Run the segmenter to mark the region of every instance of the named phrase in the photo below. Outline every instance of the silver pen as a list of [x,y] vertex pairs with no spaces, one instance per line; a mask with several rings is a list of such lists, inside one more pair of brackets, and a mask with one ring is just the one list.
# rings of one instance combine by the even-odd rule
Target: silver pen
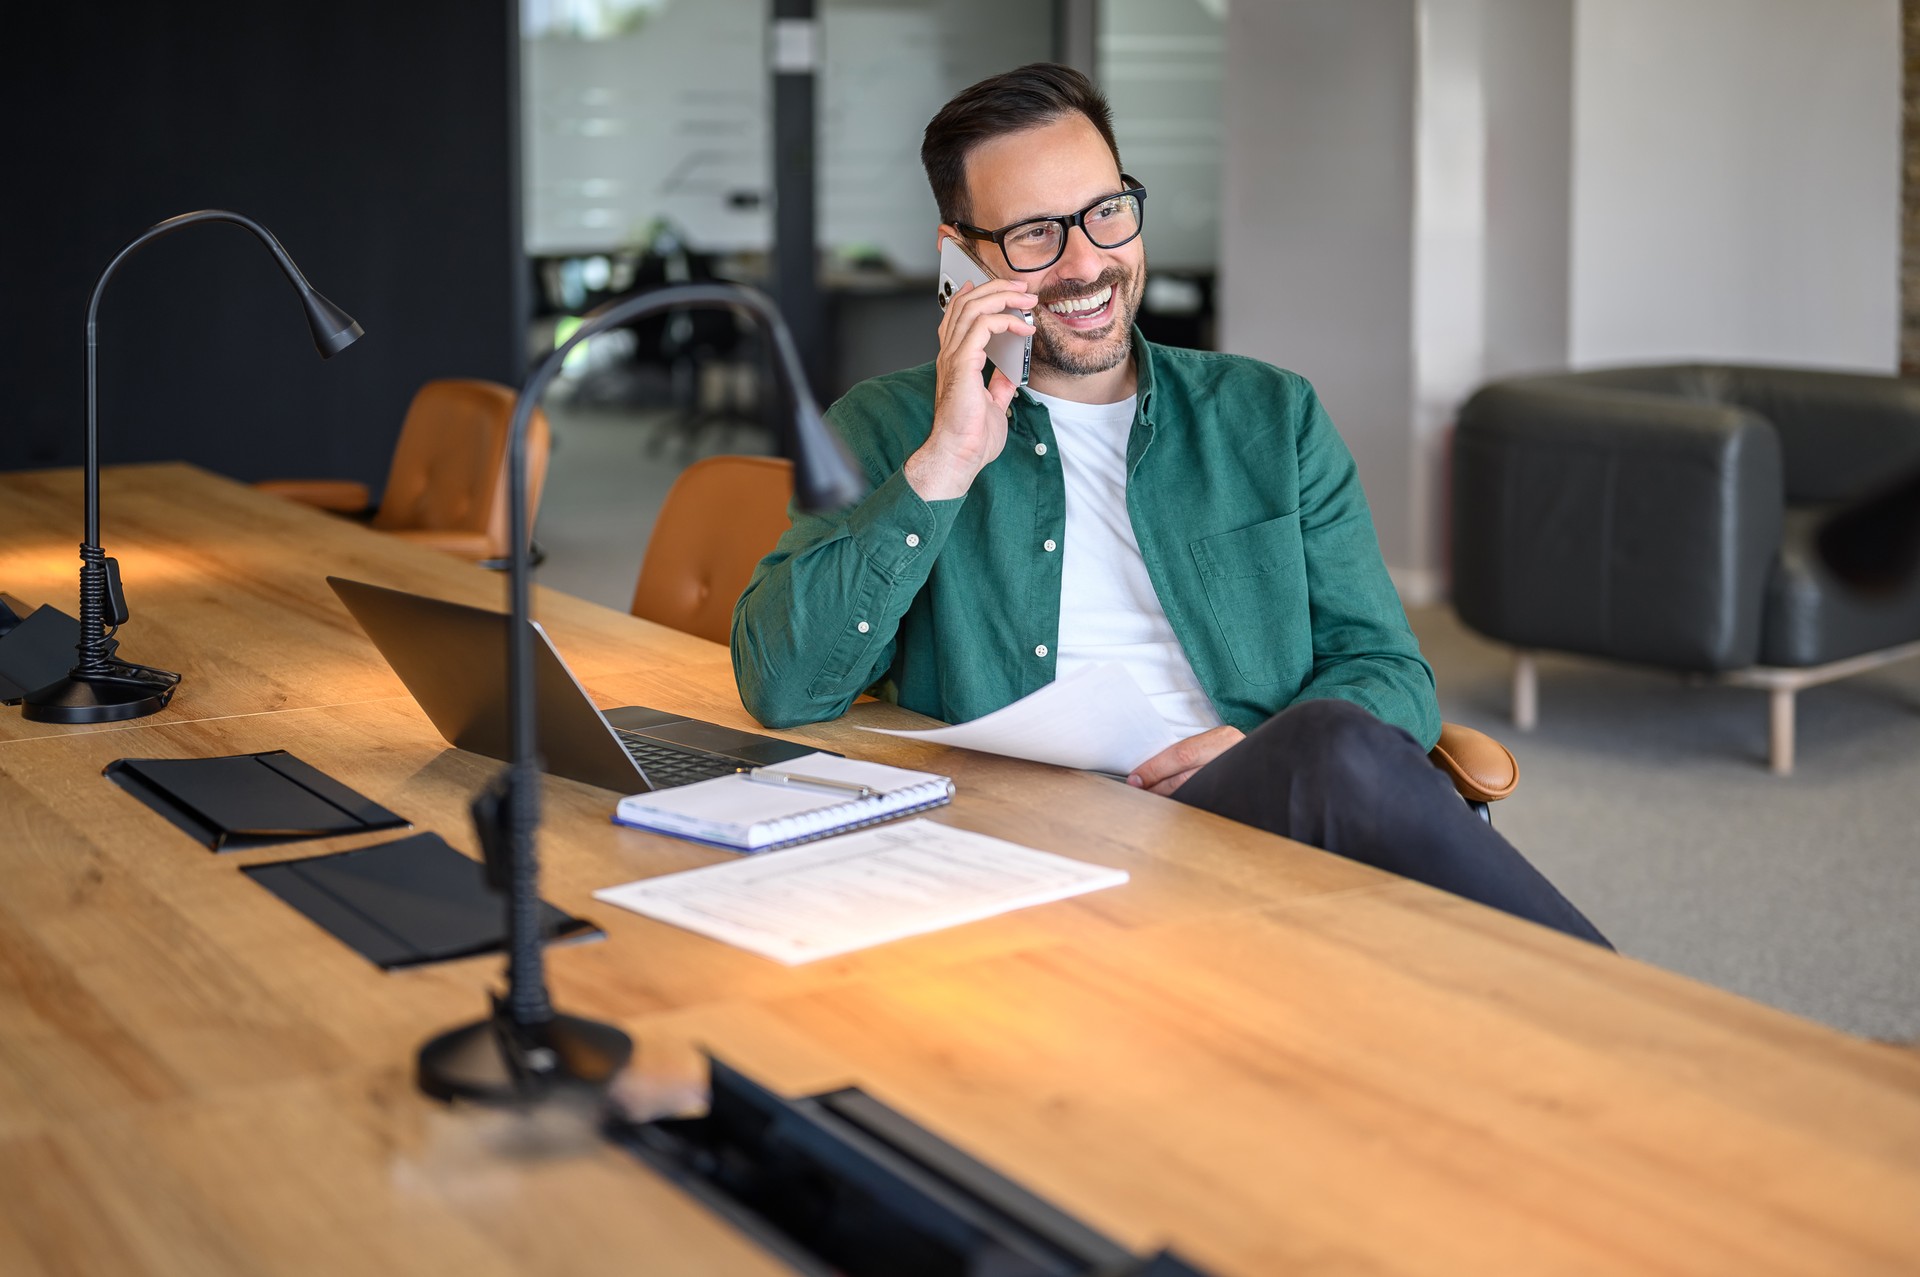
[[864,798],[876,796],[878,791],[866,785],[763,768],[746,769],[742,774],[751,781],[769,784],[817,788]]

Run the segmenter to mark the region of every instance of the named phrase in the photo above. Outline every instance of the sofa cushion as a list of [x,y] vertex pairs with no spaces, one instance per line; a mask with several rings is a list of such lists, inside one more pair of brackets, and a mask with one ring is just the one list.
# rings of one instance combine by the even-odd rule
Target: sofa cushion
[[1821,524],[1834,508],[1827,505],[1794,505],[1787,508],[1781,547],[1767,586],[1759,657],[1761,664],[1796,667],[1816,665],[1915,641],[1920,635],[1920,577],[1910,577],[1903,585],[1884,593],[1864,593],[1840,583],[1821,562],[1814,542]]

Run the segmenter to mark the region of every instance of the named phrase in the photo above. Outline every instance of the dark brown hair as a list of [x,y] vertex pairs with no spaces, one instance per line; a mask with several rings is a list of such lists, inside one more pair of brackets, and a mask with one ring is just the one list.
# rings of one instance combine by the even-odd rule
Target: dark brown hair
[[926,129],[920,155],[943,221],[952,224],[969,218],[965,163],[973,148],[993,138],[1046,125],[1078,112],[1097,129],[1120,167],[1108,101],[1082,72],[1055,63],[1033,63],[976,83],[955,96],[936,115]]

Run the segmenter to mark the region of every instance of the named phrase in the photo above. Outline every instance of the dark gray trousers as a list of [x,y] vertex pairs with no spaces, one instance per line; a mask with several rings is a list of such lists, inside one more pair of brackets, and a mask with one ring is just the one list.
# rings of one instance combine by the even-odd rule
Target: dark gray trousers
[[1466,806],[1445,773],[1433,765],[1411,735],[1345,700],[1313,699],[1290,706],[1192,776],[1174,795],[1179,801],[1435,887],[1610,948],[1600,932],[1507,841]]

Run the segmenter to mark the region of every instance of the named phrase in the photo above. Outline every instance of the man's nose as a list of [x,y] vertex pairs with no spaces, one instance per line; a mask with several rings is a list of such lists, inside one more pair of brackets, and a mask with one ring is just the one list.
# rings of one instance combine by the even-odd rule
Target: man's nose
[[1106,267],[1106,259],[1103,253],[1087,236],[1083,227],[1075,227],[1070,230],[1062,256],[1055,269],[1059,278],[1083,281],[1091,281],[1099,276]]

